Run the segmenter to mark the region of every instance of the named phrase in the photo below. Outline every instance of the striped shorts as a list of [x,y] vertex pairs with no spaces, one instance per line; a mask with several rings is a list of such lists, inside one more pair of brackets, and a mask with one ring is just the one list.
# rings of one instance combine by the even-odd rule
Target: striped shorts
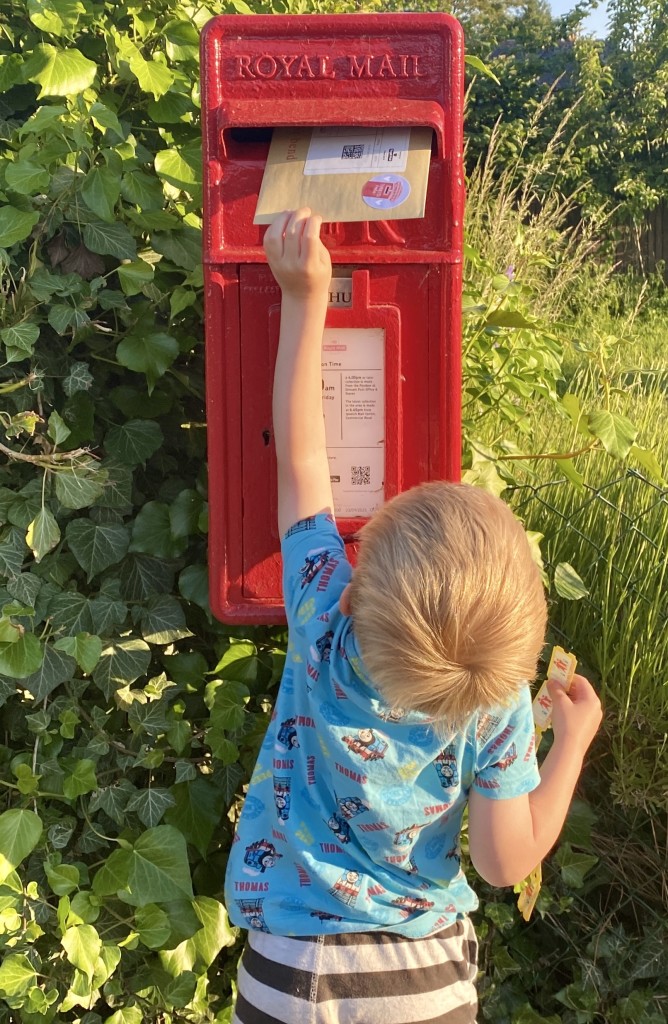
[[477,1005],[475,982],[477,970],[477,941],[470,919],[464,917],[434,936],[414,940],[390,932],[346,933],[297,938],[277,936],[251,931],[239,965],[237,1003],[231,1024],[475,1024]]

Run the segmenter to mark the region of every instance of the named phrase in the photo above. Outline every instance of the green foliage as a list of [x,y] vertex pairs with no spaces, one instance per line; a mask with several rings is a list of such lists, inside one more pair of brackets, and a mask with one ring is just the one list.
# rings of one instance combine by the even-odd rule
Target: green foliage
[[213,13],[248,9],[244,3],[196,5],[170,0],[105,4],[89,0],[30,0],[20,5],[2,4],[3,32],[0,50],[0,336],[5,357],[0,372],[0,450],[7,469],[0,495],[0,779],[0,1021],[134,1021],[226,1018],[230,971],[210,970],[220,950],[236,943],[221,902],[222,859],[232,837],[227,816],[254,761],[281,662],[271,631],[256,631],[252,644],[212,621],[206,594],[207,507],[204,474],[200,152],[198,50],[200,28]]
[[476,77],[469,95],[467,146],[470,169],[485,153],[496,122],[500,120],[502,162],[520,160],[517,181],[525,170],[541,164],[542,185],[547,188],[556,178],[567,195],[578,195],[579,204],[588,211],[595,210],[604,202],[616,207],[615,223],[642,222],[645,213],[668,195],[665,171],[668,147],[665,111],[668,76],[668,31],[663,0],[610,0],[607,10],[611,29],[605,43],[582,35],[579,27],[591,4],[573,4],[573,11],[560,19],[551,19],[545,5],[534,3],[515,7],[489,2],[462,11],[469,48],[485,61],[501,82],[500,89],[482,76]]
[[[353,11],[397,8],[395,3],[316,0],[209,0],[203,5],[180,0],[29,0],[0,2],[0,342],[0,450],[5,467],[0,507],[0,1021],[126,1024],[227,1021],[238,946],[220,898],[224,865],[243,791],[265,729],[286,652],[283,630],[224,628],[213,621],[207,601],[207,510],[204,471],[200,156],[198,34],[207,19],[216,13]],[[642,946],[630,914],[615,910],[615,941],[601,946],[583,901],[595,889],[603,917],[604,850],[572,835],[556,861],[530,938],[512,908],[489,895],[481,935],[491,983],[482,994],[485,1019],[498,1021],[585,1020],[595,1011],[614,1022],[656,1019],[656,964],[649,959],[650,924]],[[528,407],[540,403],[582,432],[582,444],[633,457],[634,430],[606,400],[581,403],[564,392],[564,336],[542,301],[541,283],[530,277],[546,248],[523,246],[526,259],[501,262],[472,239],[467,284],[467,419],[469,474],[493,487],[504,488],[529,451],[505,444],[506,429],[524,431]],[[577,900],[583,909],[577,924],[586,956],[563,957],[554,939]],[[581,597],[582,582],[565,560],[554,576],[555,591]],[[555,977],[549,992],[534,992],[527,965],[547,962]],[[594,1005],[588,963],[603,960],[609,978]],[[482,430],[498,410],[504,426],[491,440]],[[536,3],[531,14],[542,24],[545,8]],[[593,68],[590,107],[597,101]]]

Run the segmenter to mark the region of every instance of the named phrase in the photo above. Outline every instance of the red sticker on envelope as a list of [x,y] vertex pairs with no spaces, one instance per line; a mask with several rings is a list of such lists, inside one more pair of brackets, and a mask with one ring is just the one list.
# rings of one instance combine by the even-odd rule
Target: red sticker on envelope
[[401,175],[391,174],[383,174],[374,177],[366,181],[362,188],[362,200],[369,206],[380,210],[392,209],[402,204],[409,196],[411,189],[409,181]]

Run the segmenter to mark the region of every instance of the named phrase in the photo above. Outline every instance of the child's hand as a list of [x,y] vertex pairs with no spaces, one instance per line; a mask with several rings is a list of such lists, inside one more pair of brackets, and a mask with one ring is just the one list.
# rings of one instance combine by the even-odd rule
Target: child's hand
[[320,227],[323,219],[306,207],[291,213],[287,212],[278,216],[269,227],[264,237],[264,247],[269,265],[284,295],[305,298],[326,295],[331,278],[331,259],[327,250],[320,240]]
[[555,740],[572,748],[575,754],[584,755],[596,734],[602,719],[602,710],[600,701],[594,689],[586,678],[575,674],[568,694],[560,684],[553,681],[548,683],[548,690],[553,702],[552,717],[552,724]]

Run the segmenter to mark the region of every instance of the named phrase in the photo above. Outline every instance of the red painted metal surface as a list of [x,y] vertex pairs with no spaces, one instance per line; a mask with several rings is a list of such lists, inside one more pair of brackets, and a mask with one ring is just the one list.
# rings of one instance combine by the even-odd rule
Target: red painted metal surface
[[[280,293],[267,266],[261,244],[264,228],[252,223],[273,127],[335,125],[382,127],[429,126],[434,130],[425,219],[325,225],[322,237],[331,254],[335,275],[353,274],[353,307],[328,311],[327,327],[381,327],[385,332],[385,498],[428,479],[459,480],[461,436],[461,274],[464,191],[462,161],[463,51],[460,25],[447,14],[361,15],[221,16],[207,23],[202,40],[202,87],[204,134],[204,263],[206,310],[207,401],[210,514],[210,592],[212,611],[223,621],[233,623],[283,623],[285,619],[280,592],[280,559],[276,520],[276,481],[271,416],[271,387],[278,332]],[[352,536],[363,520],[339,520],[339,527],[355,552]]]

